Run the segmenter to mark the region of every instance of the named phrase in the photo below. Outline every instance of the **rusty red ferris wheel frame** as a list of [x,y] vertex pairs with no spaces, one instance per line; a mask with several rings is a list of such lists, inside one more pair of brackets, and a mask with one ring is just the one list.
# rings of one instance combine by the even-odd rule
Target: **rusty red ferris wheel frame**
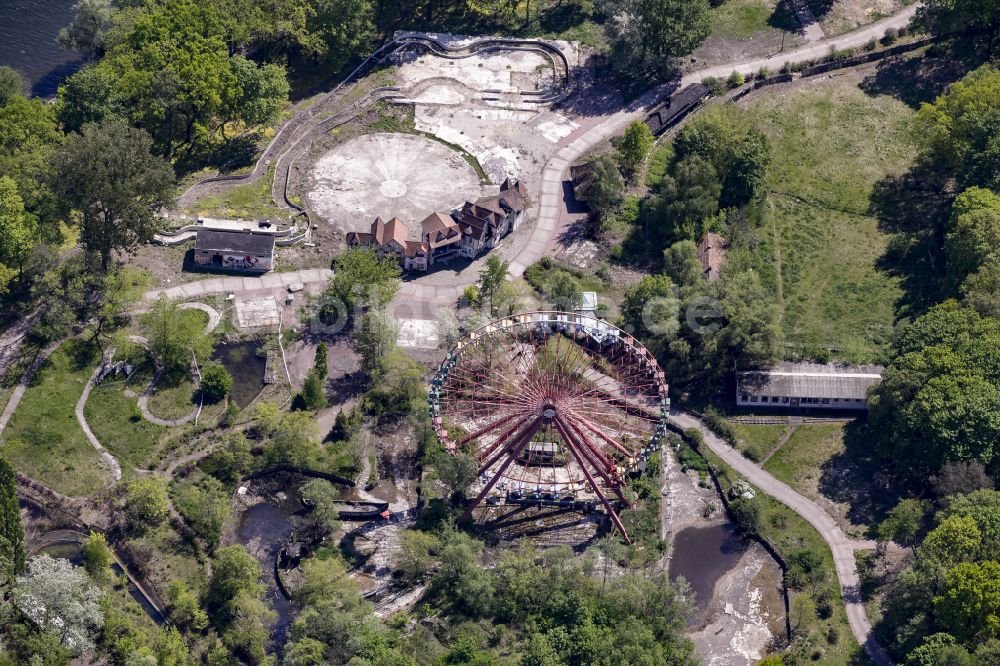
[[469,519],[473,510],[492,492],[569,497],[591,493],[600,502],[626,541],[631,540],[609,497],[613,495],[626,506],[631,506],[623,487],[642,460],[656,450],[665,431],[669,408],[666,379],[655,358],[633,336],[592,315],[554,311],[527,312],[497,319],[473,331],[455,345],[438,368],[429,391],[430,414],[439,440],[449,452],[465,451],[477,460],[480,489],[460,520]]

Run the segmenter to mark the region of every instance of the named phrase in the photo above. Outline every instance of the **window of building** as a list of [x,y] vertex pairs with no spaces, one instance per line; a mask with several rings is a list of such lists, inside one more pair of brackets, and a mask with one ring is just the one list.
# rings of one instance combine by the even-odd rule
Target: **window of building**
[[756,396],[751,396],[750,401],[755,403],[758,402],[758,397]]

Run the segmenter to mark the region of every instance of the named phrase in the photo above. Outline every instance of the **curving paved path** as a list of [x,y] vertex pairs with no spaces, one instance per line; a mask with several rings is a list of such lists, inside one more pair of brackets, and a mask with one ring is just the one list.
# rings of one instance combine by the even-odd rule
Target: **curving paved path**
[[832,518],[816,503],[800,494],[731,447],[693,416],[672,410],[670,420],[683,429],[694,428],[702,433],[706,445],[728,465],[758,489],[789,507],[813,526],[831,548],[836,571],[847,616],[854,637],[877,666],[892,666],[893,661],[877,641],[860,595],[860,582],[854,557],[855,543],[848,538]]
[[114,482],[118,482],[122,476],[121,466],[116,458],[103,447],[92,431],[85,417],[84,411],[86,403],[104,363],[113,357],[116,349],[112,347],[106,351],[104,357],[94,370],[75,406],[75,412],[76,418],[91,446],[97,450],[103,459],[112,468]]

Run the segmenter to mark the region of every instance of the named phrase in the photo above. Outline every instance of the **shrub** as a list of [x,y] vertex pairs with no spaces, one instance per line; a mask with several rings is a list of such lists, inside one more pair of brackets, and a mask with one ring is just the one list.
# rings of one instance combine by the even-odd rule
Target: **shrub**
[[314,362],[314,368],[321,378],[326,378],[328,371],[328,346],[324,341],[320,341],[317,346],[315,359]]
[[[827,619],[832,616],[834,608],[833,604],[834,594],[832,588],[827,586],[820,588],[815,594],[817,614],[823,619]],[[835,643],[836,639],[830,642]]]
[[737,88],[741,86],[746,82],[743,76],[740,72],[734,70],[727,79],[727,83],[730,88]]
[[887,46],[893,44],[898,40],[899,36],[899,30],[895,28],[889,27],[885,32],[881,40],[882,44]]
[[463,292],[463,298],[467,304],[472,305],[478,304],[480,295],[478,288],[474,285],[468,285]]
[[222,399],[231,391],[233,383],[233,379],[226,369],[219,363],[210,363],[203,367],[201,373],[202,377],[201,384],[201,391],[204,397],[209,400],[214,402]]
[[717,96],[724,92],[726,88],[724,83],[715,77],[705,77],[701,82],[709,91],[713,95]]
[[326,400],[325,389],[323,380],[314,369],[308,375],[302,389],[302,398],[307,408],[314,411],[317,411],[326,407]]
[[758,79],[762,80],[766,80],[770,78],[771,74],[770,70],[766,67],[761,67],[757,74]]
[[878,46],[878,39],[873,38],[865,44],[863,48],[866,52],[870,52],[875,50]]

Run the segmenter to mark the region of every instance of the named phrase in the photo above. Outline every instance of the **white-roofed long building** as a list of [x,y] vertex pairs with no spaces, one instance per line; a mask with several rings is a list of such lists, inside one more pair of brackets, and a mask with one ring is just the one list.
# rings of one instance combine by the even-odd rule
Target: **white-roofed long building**
[[813,408],[843,410],[867,410],[867,392],[869,387],[881,381],[882,366],[852,366],[833,364],[799,363],[784,362],[768,370],[737,371],[736,402],[739,407],[791,408]]

